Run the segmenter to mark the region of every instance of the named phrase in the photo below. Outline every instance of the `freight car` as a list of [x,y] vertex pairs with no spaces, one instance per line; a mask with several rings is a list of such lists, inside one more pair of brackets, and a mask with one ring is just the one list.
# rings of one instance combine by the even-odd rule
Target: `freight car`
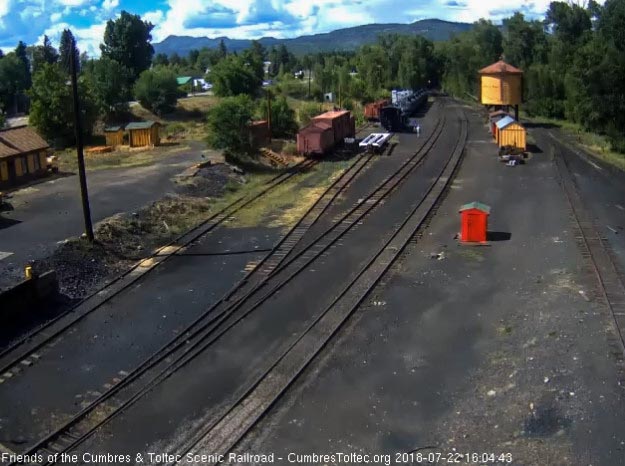
[[380,120],[380,113],[381,109],[389,105],[390,102],[386,99],[382,99],[365,105],[364,114],[365,118],[369,120]]
[[392,90],[392,104],[388,106],[384,107],[380,110],[380,121],[383,127],[389,131],[397,132],[405,129],[409,117],[421,107],[427,101],[428,93],[424,88],[417,91],[407,90]]
[[311,119],[311,123],[300,130],[297,136],[297,148],[299,153],[303,155],[324,155],[343,143],[346,138],[355,138],[355,119],[349,111],[343,110],[326,112]]

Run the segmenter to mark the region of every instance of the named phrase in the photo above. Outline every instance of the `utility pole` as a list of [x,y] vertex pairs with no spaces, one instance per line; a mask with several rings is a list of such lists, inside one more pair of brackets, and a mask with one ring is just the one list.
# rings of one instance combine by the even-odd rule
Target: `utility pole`
[[74,40],[72,40],[72,49],[70,55],[70,71],[73,100],[76,142],[79,178],[82,202],[82,206],[85,226],[85,234],[90,242],[94,242],[94,236],[89,202],[85,167],[83,149],[83,139],[79,98],[78,92],[76,55],[75,51],[76,45]]
[[266,92],[267,96],[267,120],[268,124],[269,140],[271,141],[272,137],[272,133],[271,110],[271,93],[269,89],[268,88]]

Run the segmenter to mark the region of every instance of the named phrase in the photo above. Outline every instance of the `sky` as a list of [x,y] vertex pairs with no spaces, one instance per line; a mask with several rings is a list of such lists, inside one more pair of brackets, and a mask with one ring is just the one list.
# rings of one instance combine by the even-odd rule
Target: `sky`
[[107,21],[116,18],[123,9],[155,24],[152,42],[158,42],[171,35],[243,38],[259,38],[265,36],[285,38],[331,31],[337,29],[371,23],[409,23],[420,19],[435,18],[453,21],[472,22],[482,17],[497,22],[518,10],[533,18],[542,16],[551,0],[292,0],[0,0],[0,46],[5,52],[13,49],[20,39],[28,44],[41,43],[45,33],[56,46],[63,29],[70,28],[77,39],[79,48],[93,57],[99,56],[99,47]]

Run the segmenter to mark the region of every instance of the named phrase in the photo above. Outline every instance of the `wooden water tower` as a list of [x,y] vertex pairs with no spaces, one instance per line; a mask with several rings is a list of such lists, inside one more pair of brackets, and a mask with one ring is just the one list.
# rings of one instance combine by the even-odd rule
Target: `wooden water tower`
[[481,103],[489,107],[493,106],[498,109],[513,106],[515,109],[515,118],[518,122],[518,115],[519,105],[523,99],[523,71],[510,65],[502,60],[499,61],[480,70],[479,71],[481,85],[480,89]]

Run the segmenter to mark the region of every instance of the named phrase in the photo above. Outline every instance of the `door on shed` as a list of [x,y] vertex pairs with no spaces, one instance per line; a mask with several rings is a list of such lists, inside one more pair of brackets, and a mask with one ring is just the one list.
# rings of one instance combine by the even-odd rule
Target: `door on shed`
[[467,214],[467,219],[468,241],[483,241],[482,225],[483,223],[483,215],[479,213],[471,213],[473,212]]

